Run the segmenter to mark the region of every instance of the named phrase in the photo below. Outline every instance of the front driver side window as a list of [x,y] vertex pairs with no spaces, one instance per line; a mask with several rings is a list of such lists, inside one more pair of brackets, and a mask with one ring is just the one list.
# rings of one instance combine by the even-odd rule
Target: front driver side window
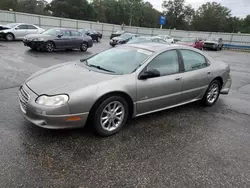
[[177,52],[176,50],[172,50],[163,53],[154,58],[147,66],[147,70],[154,69],[158,70],[160,72],[160,76],[170,75],[172,74],[179,73],[179,64]]
[[18,29],[28,29],[28,26],[26,25],[20,25],[19,24]]
[[185,71],[190,71],[199,69],[207,67],[208,64],[207,63],[206,58],[202,55],[194,51],[190,50],[180,50],[183,58],[183,60]]

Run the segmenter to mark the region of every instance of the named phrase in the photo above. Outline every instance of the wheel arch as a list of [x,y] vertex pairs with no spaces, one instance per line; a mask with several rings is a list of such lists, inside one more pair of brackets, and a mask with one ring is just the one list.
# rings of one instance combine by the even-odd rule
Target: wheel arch
[[220,90],[223,86],[223,81],[222,77],[218,76],[212,80],[213,83],[214,80],[218,80],[220,82],[221,86]]
[[13,36],[13,40],[16,38],[13,32],[8,32],[5,34],[5,38],[8,34],[11,34]]
[[91,108],[89,114],[90,114],[90,118],[94,113],[94,112],[99,105],[100,105],[103,100],[109,97],[114,96],[119,96],[123,98],[127,102],[129,110],[129,117],[133,117],[132,116],[134,112],[134,104],[132,99],[131,96],[126,93],[122,91],[114,91],[107,93],[99,97],[96,101]]

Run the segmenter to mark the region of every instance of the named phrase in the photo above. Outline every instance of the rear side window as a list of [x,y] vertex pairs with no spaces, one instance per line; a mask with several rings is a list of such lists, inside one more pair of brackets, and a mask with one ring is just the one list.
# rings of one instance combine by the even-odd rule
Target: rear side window
[[71,31],[71,36],[81,36],[81,33],[77,31]]
[[62,30],[63,37],[64,36],[70,36],[71,34],[69,30]]
[[19,25],[18,28],[21,29],[28,29],[28,26],[26,25]]
[[208,64],[207,63],[206,58],[202,55],[194,51],[190,50],[180,50],[183,58],[183,60],[185,71],[191,71],[207,67]]
[[35,26],[31,25],[27,25],[28,29],[37,29]]
[[153,42],[157,42],[158,44],[159,40],[158,39],[154,39]]

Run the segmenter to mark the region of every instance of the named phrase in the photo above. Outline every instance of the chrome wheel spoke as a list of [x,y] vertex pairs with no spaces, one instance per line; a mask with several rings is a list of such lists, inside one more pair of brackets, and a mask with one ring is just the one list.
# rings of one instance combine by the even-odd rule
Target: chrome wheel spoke
[[107,131],[113,131],[119,127],[123,122],[123,120],[125,116],[125,109],[123,105],[123,104],[118,101],[113,101],[106,105],[106,106],[103,110],[101,114],[100,121],[102,128]]

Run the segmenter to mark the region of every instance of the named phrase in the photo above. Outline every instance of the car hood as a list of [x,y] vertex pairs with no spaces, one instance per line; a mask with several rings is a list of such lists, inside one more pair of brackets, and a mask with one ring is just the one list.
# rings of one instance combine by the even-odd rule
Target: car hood
[[218,42],[214,41],[210,41],[208,40],[203,43],[209,43],[218,44]]
[[193,46],[194,44],[195,43],[187,42],[179,42],[181,41],[175,43],[177,44],[189,46]]
[[0,31],[7,30],[11,29],[9,27],[4,25],[0,25]]
[[129,39],[125,39],[120,37],[114,37],[113,40],[124,41],[128,40]]
[[120,75],[115,75],[92,71],[85,68],[81,63],[75,62],[71,62],[60,65],[53,66],[38,72],[33,75],[26,81],[26,85],[38,95],[45,94],[50,95],[54,95],[64,93],[68,94],[77,90],[82,89],[86,87],[96,85],[102,82],[118,77]]
[[39,34],[29,34],[25,36],[26,39],[30,39],[41,38],[51,38],[52,36],[51,35]]

